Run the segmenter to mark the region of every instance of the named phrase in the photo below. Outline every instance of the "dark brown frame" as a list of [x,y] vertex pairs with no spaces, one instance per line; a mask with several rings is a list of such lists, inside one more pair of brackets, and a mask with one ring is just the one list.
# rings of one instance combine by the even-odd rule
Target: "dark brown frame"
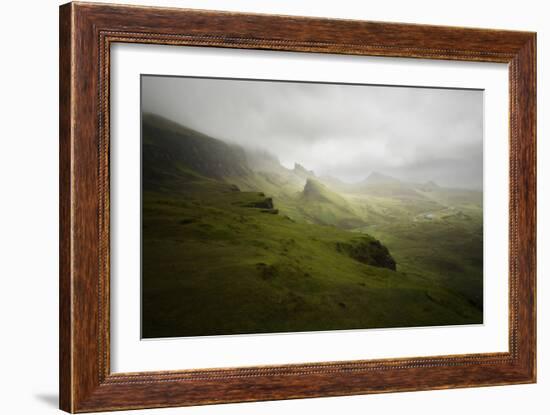
[[[536,33],[524,32],[311,18],[79,3],[70,3],[60,7],[60,408],[69,412],[81,412],[327,396],[524,383],[536,382],[536,322],[535,318],[536,224]],[[397,359],[310,363],[275,366],[137,373],[110,373],[109,345],[109,68],[110,44],[122,42],[255,49],[509,63],[510,94],[510,187],[509,352]]]

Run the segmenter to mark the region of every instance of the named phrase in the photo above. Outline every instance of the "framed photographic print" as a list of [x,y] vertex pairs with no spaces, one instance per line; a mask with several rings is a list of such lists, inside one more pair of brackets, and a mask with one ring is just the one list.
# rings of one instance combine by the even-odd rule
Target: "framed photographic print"
[[60,7],[60,407],[68,413],[526,383],[536,381],[535,285],[536,235],[536,34],[525,32],[81,3],[70,3]]

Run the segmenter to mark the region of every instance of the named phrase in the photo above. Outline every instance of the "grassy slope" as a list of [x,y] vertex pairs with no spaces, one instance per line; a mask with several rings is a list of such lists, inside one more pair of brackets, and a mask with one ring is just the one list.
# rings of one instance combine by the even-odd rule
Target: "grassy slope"
[[[341,329],[474,323],[480,322],[481,314],[462,293],[448,288],[445,281],[432,272],[423,272],[423,262],[408,262],[407,244],[396,243],[388,229],[372,229],[388,238],[391,251],[393,243],[399,253],[398,272],[361,263],[335,247],[340,243],[356,243],[357,239],[370,237],[328,226],[310,223],[308,216],[323,211],[314,209],[304,213],[303,186],[293,178],[251,172],[242,162],[238,149],[226,148],[221,152],[209,138],[187,129],[175,131],[180,140],[174,138],[175,127],[163,120],[145,119],[148,128],[144,128],[144,179],[143,210],[143,335],[153,337]],[[360,202],[361,196],[357,199],[347,198],[346,206],[366,218],[378,217],[380,223],[392,215],[408,215],[409,209],[393,199],[389,205],[383,197],[375,207]],[[210,155],[191,168],[178,154],[189,150],[201,152],[201,142],[209,142]],[[273,197],[280,215],[245,206],[265,197],[251,189],[261,189],[265,196]],[[416,243],[425,247],[435,243],[425,239]],[[226,180],[216,177],[219,171],[228,171]],[[439,202],[427,200],[427,206],[440,206]],[[224,166],[228,150],[232,161]],[[232,184],[237,184],[242,191],[237,191]],[[328,203],[314,198],[314,203]],[[371,215],[363,214],[370,209]]]
[[462,299],[438,285],[394,271],[361,263],[336,249],[336,243],[353,242],[357,235],[333,227],[296,223],[284,216],[265,213],[260,209],[242,207],[247,203],[262,198],[259,194],[250,192],[235,192],[211,180],[202,180],[190,185],[180,194],[144,192],[143,252],[143,334],[147,337],[341,329],[444,324],[449,322],[466,323],[475,320],[476,316],[463,309]]
[[365,224],[355,211],[352,205],[344,198],[337,193],[332,191],[320,182],[314,179],[308,179],[301,194],[295,199],[300,211],[309,222],[326,225],[332,225],[344,229],[351,229],[356,228]]
[[260,172],[254,172],[249,175],[238,177],[227,177],[226,181],[236,184],[243,190],[254,191],[261,191],[275,198],[279,209],[295,221],[313,224],[326,225],[332,225],[344,229],[353,229],[365,225],[358,208],[337,193],[331,190],[317,179],[300,179],[291,173],[279,174]]
[[[248,189],[269,189],[271,194],[276,194],[280,211],[301,222],[327,224],[370,234],[383,241],[390,249],[399,266],[400,270],[436,284],[442,284],[461,296],[481,322],[483,306],[483,281],[482,192],[441,188],[432,184],[419,186],[400,182],[394,179],[376,174],[359,187],[343,189],[339,186],[327,186],[316,180],[310,180],[314,190],[307,198],[304,193],[296,191],[296,183],[291,187],[285,182],[274,180],[268,185],[260,180],[249,178]],[[427,214],[431,215],[430,219],[425,218]]]
[[483,307],[483,241],[482,212],[480,192],[441,189],[433,192],[419,192],[413,197],[399,197],[364,195],[355,197],[354,202],[368,211],[369,225],[358,229],[382,240],[392,253],[401,271],[421,276],[437,281],[465,298],[481,315]]

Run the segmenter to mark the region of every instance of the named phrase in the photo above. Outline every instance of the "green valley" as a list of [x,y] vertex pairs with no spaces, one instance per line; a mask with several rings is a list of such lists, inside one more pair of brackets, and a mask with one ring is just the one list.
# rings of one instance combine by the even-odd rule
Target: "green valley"
[[225,142],[152,114],[142,115],[142,333],[144,338],[425,326],[483,323],[483,240],[482,193],[478,191],[443,188],[434,183],[408,183],[374,172],[360,183],[349,184],[330,177],[319,177],[299,164],[290,169],[284,167],[272,156]]

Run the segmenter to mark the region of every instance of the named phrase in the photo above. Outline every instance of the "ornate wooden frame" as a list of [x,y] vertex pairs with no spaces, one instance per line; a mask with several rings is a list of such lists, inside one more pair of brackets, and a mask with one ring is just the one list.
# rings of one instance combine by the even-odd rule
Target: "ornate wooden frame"
[[[535,272],[536,262],[536,33],[342,20],[79,3],[70,3],[60,7],[60,408],[69,412],[80,412],[343,395],[536,382]],[[110,373],[109,337],[109,67],[110,45],[115,42],[143,43],[292,51],[509,63],[510,94],[510,187],[509,352],[414,358],[296,364],[275,366],[137,373]]]

